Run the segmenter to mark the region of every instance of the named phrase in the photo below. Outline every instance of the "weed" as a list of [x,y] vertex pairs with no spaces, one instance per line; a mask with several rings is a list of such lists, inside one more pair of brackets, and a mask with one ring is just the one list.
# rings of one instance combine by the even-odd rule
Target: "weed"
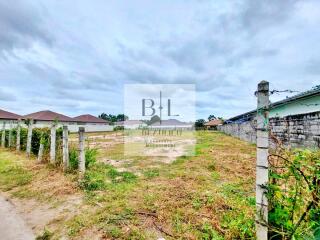
[[0,163],[0,189],[7,191],[12,189],[18,186],[22,186],[27,184],[31,182],[32,178],[32,174],[26,170],[21,167],[22,166],[13,165],[10,161],[2,160]]
[[99,190],[103,190],[107,189],[108,185],[112,184],[125,183],[131,183],[135,181],[137,177],[132,173],[130,172],[124,171],[126,172],[120,172],[110,165],[105,164],[101,163],[96,163],[98,164],[92,164],[90,170],[89,168],[86,172],[83,180],[80,184],[81,187],[85,189],[90,191]]
[[49,230],[45,228],[43,233],[41,233],[43,234],[38,236],[37,235],[36,240],[50,240],[52,238],[53,234],[53,233],[49,231]]
[[145,177],[149,179],[151,178],[158,177],[159,175],[159,169],[150,169],[143,172],[143,173]]
[[201,234],[200,239],[205,240],[223,240],[224,238],[218,234],[210,224],[211,223],[206,222],[202,225],[201,230]]
[[[97,162],[96,158],[98,154],[98,153],[97,149],[85,149],[85,164],[86,168],[90,168],[91,166]],[[71,170],[76,170],[78,167],[79,161],[78,150],[75,148],[70,148],[69,153],[69,165]]]

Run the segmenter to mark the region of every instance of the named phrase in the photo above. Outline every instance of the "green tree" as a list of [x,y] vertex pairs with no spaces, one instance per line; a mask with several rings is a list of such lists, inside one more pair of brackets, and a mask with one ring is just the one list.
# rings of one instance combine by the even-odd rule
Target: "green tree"
[[205,120],[203,119],[197,119],[195,122],[195,127],[198,128],[204,127]]
[[112,122],[116,122],[117,120],[117,116],[115,115],[103,113],[98,116],[98,117],[107,121]]
[[213,115],[209,115],[208,120],[210,121],[215,119],[217,118]]
[[117,121],[125,121],[129,119],[128,116],[127,116],[124,114],[118,114],[116,118],[117,118]]

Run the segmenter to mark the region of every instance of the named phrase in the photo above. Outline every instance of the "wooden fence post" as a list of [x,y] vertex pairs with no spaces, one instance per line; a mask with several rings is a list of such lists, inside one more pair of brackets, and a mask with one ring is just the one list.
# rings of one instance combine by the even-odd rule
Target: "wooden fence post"
[[16,141],[16,151],[20,151],[20,139],[21,125],[21,121],[19,118],[17,125]]
[[4,121],[3,123],[2,133],[1,142],[1,147],[3,147],[4,149],[5,145],[5,127],[6,123]]
[[11,148],[12,140],[12,121],[10,121],[9,128],[8,144],[8,147]]
[[269,82],[265,81],[261,81],[258,85],[258,88],[256,94],[258,99],[257,102],[257,150],[256,173],[256,205],[257,209],[256,220],[256,234],[258,240],[268,240],[268,200],[266,195],[267,191],[266,187],[268,183],[268,172],[269,138],[269,108]]
[[54,164],[55,163],[56,151],[56,123],[53,123],[51,127],[50,142],[50,163]]
[[28,124],[28,129],[27,140],[27,144],[26,148],[27,156],[29,157],[31,153],[31,146],[32,136],[33,120],[31,119]]
[[78,168],[80,176],[83,176],[85,172],[85,151],[84,147],[85,143],[85,135],[84,137],[85,128],[83,127],[79,127],[79,163]]
[[69,156],[68,139],[68,126],[63,126],[63,170],[66,171],[69,167]]

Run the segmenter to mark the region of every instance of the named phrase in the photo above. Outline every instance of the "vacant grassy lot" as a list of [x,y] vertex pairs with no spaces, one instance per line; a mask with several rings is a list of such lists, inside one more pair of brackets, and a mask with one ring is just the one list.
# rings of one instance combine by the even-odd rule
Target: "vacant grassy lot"
[[[100,136],[90,134],[87,146],[91,148],[98,148],[97,162],[90,165],[84,179],[78,183],[75,172],[62,175],[61,171],[45,165],[37,165],[33,159],[25,159],[24,156],[1,150],[0,155],[0,189],[15,197],[22,199],[36,199],[48,204],[52,202],[53,207],[59,208],[59,204],[69,207],[69,213],[52,219],[47,225],[46,235],[52,235],[52,239],[58,239],[63,236],[73,239],[156,239],[160,237],[167,239],[254,239],[254,220],[255,200],[254,195],[255,147],[249,144],[217,132],[197,132],[196,156],[183,156],[169,162],[163,157],[138,157],[124,158],[123,153],[122,133],[111,133]],[[81,201],[77,201],[76,207],[65,204],[75,195],[81,197]]]

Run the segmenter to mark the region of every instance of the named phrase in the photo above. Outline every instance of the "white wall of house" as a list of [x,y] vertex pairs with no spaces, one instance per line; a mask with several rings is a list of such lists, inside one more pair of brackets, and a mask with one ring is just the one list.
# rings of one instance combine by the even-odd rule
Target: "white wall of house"
[[[113,131],[113,126],[107,125],[109,124],[90,123],[86,123],[82,124],[75,122],[58,122],[57,128],[64,126],[62,125],[67,125],[70,132],[78,132],[79,127],[85,127],[85,131],[88,132],[96,132]],[[4,120],[0,119],[0,130],[2,130],[3,126],[3,122],[5,122],[5,129],[8,130],[10,129],[10,125],[14,129],[17,125],[17,121],[13,120]],[[34,125],[32,126],[35,128],[43,128],[47,127],[50,128],[53,122],[51,121],[35,121]],[[22,122],[21,126],[25,128],[27,128],[27,126]]]
[[144,127],[148,126],[145,124],[146,125],[142,124],[131,124],[133,125],[129,124],[131,125],[124,125],[124,128],[127,129],[138,129]]
[[79,127],[83,127],[85,128],[85,132],[102,132],[113,131],[114,127],[114,126],[109,125],[105,124],[97,124],[93,123],[93,124],[88,123],[86,124],[81,124],[73,125],[69,125],[68,128],[70,132],[78,132]]
[[145,127],[147,127],[147,124],[143,123],[131,124],[123,124],[125,125],[121,124],[116,124],[116,122],[114,126],[116,127],[119,126],[126,128],[124,129],[137,129]]
[[189,125],[163,125],[149,126],[149,128],[156,129],[186,129],[190,130],[188,129],[193,129],[193,125],[191,124]]
[[10,120],[0,119],[0,130],[4,129],[3,128],[3,123],[5,123],[5,129],[8,130],[11,128],[9,127],[15,128],[17,125],[17,121],[13,120]]

